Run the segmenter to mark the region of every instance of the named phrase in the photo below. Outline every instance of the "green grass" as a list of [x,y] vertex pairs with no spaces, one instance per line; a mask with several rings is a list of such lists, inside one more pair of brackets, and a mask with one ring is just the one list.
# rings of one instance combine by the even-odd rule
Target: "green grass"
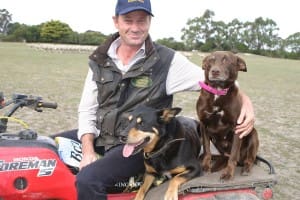
[[[239,82],[240,86],[252,100],[256,114],[256,127],[259,133],[260,141],[260,154],[262,155],[273,163],[278,176],[278,184],[275,188],[275,199],[293,199],[300,196],[299,189],[296,187],[300,185],[300,175],[299,170],[300,162],[299,157],[300,153],[299,136],[300,125],[299,121],[300,117],[300,60],[277,59],[253,55],[247,55],[241,54],[247,64],[248,72],[239,72]],[[57,110],[49,110],[36,114],[27,109],[21,112],[19,111],[16,116],[26,121],[35,130],[46,135],[66,130],[77,127],[77,108],[80,98],[83,84],[88,68],[88,57],[89,53],[63,53],[38,50],[29,47],[25,44],[19,43],[0,43],[0,90],[8,97],[14,92],[38,95],[43,97],[45,101],[53,101],[57,102],[59,106]],[[183,108],[182,114],[195,117],[195,104],[198,97],[198,92],[185,92],[187,93],[176,94],[174,104]],[[195,63],[201,65],[204,54],[194,52],[190,58]]]
[[[54,101],[58,103],[58,108],[56,111],[48,110],[40,114],[35,114],[33,115],[31,111],[19,112],[21,117],[27,116],[29,117],[24,119],[35,129],[44,134],[52,133],[57,131],[61,131],[70,128],[77,128],[77,108],[81,94],[83,84],[88,68],[88,53],[66,53],[50,52],[34,49],[29,47],[25,44],[19,43],[0,43],[0,62],[1,80],[0,89],[8,98],[13,92],[31,94],[43,97],[45,101]],[[46,125],[44,120],[48,123]],[[52,123],[54,126],[50,127]]]

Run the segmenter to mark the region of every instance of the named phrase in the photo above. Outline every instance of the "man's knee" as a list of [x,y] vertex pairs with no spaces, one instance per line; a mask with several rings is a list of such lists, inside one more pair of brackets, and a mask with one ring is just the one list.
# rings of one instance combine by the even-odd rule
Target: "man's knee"
[[56,137],[61,137],[68,138],[73,140],[78,141],[80,142],[77,137],[77,133],[78,129],[72,129],[74,130],[70,130],[54,134],[55,135],[50,135],[50,137],[54,139]]
[[95,178],[92,173],[89,173],[87,169],[86,171],[84,168],[76,175],[76,180],[75,184],[77,189],[77,195],[79,200],[84,199],[106,199],[106,188],[103,183],[99,180]]
[[80,170],[76,176],[76,183],[83,184],[87,184],[87,185],[92,183],[94,184],[96,182],[100,184],[101,184],[101,180],[99,180],[95,178],[95,173],[94,175],[93,171],[86,169],[88,168],[83,168],[81,171]]

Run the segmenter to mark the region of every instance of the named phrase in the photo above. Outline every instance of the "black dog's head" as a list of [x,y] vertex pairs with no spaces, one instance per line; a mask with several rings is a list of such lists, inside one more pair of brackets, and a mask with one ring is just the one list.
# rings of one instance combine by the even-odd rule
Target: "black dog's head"
[[123,150],[123,157],[129,157],[129,156],[137,153],[143,149],[147,152],[151,152],[161,137],[163,137],[166,132],[164,129],[166,124],[170,123],[173,119],[181,110],[181,108],[168,108],[159,110],[149,107],[141,105],[136,108],[128,118],[129,124],[127,128],[124,132],[128,134],[127,139],[123,138],[123,142],[127,142],[126,143]]
[[246,64],[244,60],[238,56],[229,51],[216,51],[205,57],[202,63],[202,67],[205,71],[205,78],[208,83],[221,84],[228,82],[232,83],[236,80],[238,75],[238,71],[247,71]]

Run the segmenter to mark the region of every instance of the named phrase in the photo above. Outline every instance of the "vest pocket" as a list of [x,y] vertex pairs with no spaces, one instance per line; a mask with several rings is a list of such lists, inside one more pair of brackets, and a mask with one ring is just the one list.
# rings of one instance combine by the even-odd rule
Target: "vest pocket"
[[101,70],[101,72],[99,74],[95,73],[94,74],[93,78],[96,82],[100,82],[102,84],[109,83],[107,82],[112,82],[113,80],[113,72],[109,70]]
[[98,102],[101,104],[104,101],[110,96],[112,96],[116,89],[117,85],[118,84],[114,82],[114,79],[113,72],[109,70],[101,70],[101,73],[97,74],[97,76],[94,72],[94,75],[93,80],[95,80],[99,91],[101,94],[101,98],[100,99],[102,102]]

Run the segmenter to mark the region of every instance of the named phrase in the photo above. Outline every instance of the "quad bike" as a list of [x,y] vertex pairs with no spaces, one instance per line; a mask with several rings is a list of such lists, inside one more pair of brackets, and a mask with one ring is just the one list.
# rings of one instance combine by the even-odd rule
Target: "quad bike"
[[[47,136],[43,136],[30,129],[26,123],[19,119],[12,117],[17,109],[25,107],[30,108],[38,112],[42,112],[44,108],[56,109],[57,103],[52,103],[44,102],[42,98],[36,96],[20,94],[13,94],[11,100],[5,101],[3,93],[0,92],[0,110],[7,107],[8,111],[4,114],[0,114],[0,200],[17,200],[21,199],[28,200],[72,200],[76,199],[75,177],[81,157],[81,146],[78,142],[65,138],[57,138],[53,139]],[[237,169],[234,179],[229,181],[223,182],[219,181],[220,173],[217,172],[203,175],[192,180],[182,185],[179,190],[179,200],[218,199],[271,199],[273,194],[272,188],[276,183],[276,175],[273,167],[269,162],[258,156],[258,164],[255,165],[250,176],[239,176],[240,168]],[[133,199],[139,186],[143,181],[138,177],[132,177],[127,181],[117,183],[114,188],[111,188],[108,196],[108,200],[126,200]],[[147,194],[146,199],[151,199],[155,200],[162,199],[166,190],[168,183],[167,178],[163,178],[156,181],[157,186],[152,188]],[[15,121],[25,127],[21,130],[13,132],[8,132],[8,121]]]

